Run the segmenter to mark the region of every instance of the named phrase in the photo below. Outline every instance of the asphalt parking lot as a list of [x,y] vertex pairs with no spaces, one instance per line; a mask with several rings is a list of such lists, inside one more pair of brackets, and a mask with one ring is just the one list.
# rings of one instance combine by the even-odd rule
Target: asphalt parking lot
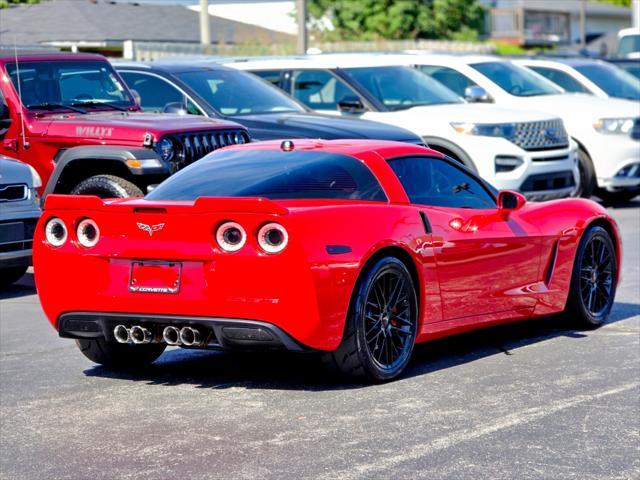
[[325,372],[314,357],[286,355],[246,355],[168,350],[154,366],[137,375],[116,373],[89,363],[70,340],[59,339],[44,317],[29,273],[15,287],[0,293],[0,469],[1,479],[288,478],[387,478],[640,479],[640,201],[610,210],[622,229],[624,252],[623,279],[609,323],[596,331],[583,332],[564,329],[554,317],[445,339],[420,346],[409,368],[398,381],[378,386],[344,385]]

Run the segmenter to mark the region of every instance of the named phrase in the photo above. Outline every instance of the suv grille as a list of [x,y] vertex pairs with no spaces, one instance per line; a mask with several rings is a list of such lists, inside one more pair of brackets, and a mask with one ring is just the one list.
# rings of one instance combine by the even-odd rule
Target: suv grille
[[531,151],[534,150],[545,150],[559,148],[564,148],[568,146],[568,137],[561,119],[552,119],[554,120],[521,123],[517,123],[514,135],[511,140],[516,144],[525,150]]
[[183,168],[213,151],[228,145],[247,143],[250,139],[246,131],[240,130],[214,130],[216,131],[195,132],[172,134],[162,138],[168,138],[172,140],[174,144],[175,153],[171,161],[171,169],[172,173]]
[[26,184],[11,184],[9,185],[0,185],[0,202],[5,202],[18,201],[25,200],[28,196],[28,188]]

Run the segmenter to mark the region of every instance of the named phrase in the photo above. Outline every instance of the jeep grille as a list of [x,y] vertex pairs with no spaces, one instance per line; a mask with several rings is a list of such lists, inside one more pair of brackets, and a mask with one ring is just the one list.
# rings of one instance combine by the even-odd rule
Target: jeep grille
[[247,143],[250,139],[246,131],[240,130],[215,130],[215,131],[181,133],[168,135],[162,138],[167,138],[171,139],[174,145],[175,152],[170,162],[172,173],[183,168],[213,151],[228,145]]
[[28,196],[28,189],[27,185],[23,184],[11,184],[7,185],[0,185],[0,202],[5,202],[18,201],[25,200]]
[[561,119],[552,119],[554,120],[517,123],[514,135],[511,140],[516,144],[525,150],[531,151],[561,148],[566,148],[569,142],[567,134]]

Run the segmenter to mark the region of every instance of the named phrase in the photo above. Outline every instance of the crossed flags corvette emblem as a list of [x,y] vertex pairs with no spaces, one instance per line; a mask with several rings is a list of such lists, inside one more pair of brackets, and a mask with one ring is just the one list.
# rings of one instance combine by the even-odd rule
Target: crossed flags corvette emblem
[[137,224],[138,228],[144,231],[148,232],[149,236],[152,236],[154,232],[156,232],[162,230],[165,224],[163,223],[152,225],[145,224],[143,223],[137,222]]

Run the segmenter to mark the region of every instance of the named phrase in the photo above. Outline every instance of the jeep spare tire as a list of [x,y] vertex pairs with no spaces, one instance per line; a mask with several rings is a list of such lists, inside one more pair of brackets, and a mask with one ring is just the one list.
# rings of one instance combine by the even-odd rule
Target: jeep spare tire
[[71,194],[76,195],[94,195],[103,198],[115,198],[142,197],[143,193],[141,189],[134,184],[120,177],[109,175],[97,175],[88,178],[82,181],[72,189]]

